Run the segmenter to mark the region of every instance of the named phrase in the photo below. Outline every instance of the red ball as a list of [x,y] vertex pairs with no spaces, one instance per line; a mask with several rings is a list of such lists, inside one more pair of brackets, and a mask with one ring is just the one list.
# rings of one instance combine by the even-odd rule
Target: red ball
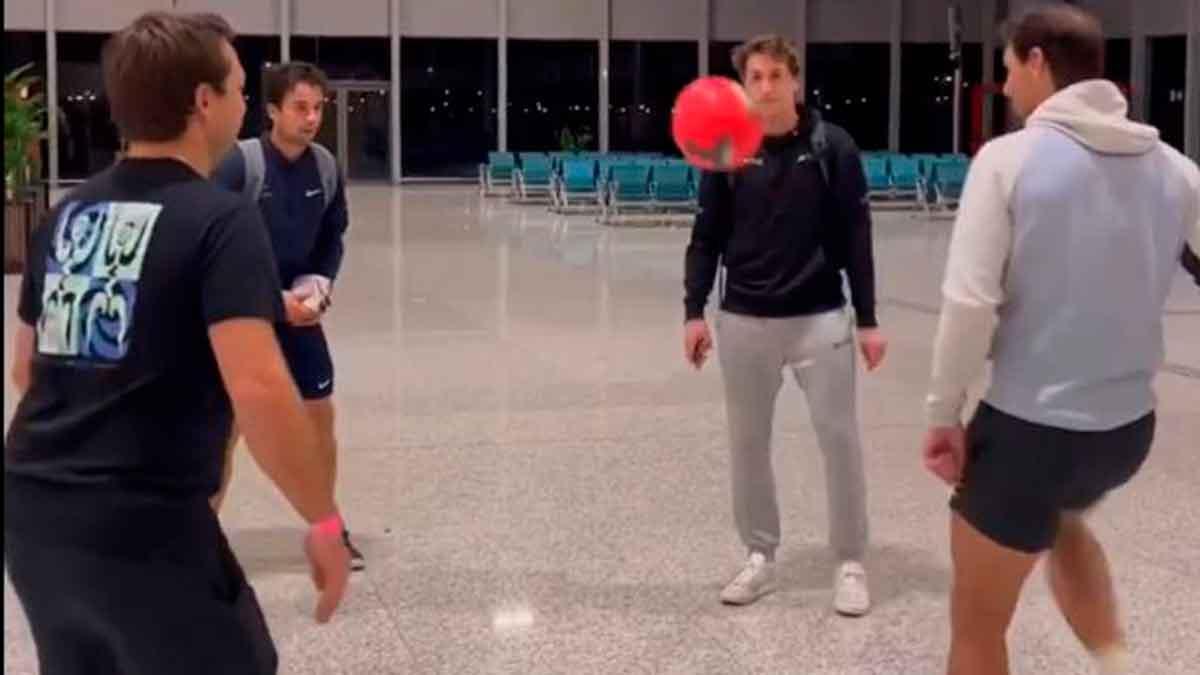
[[688,162],[702,169],[714,171],[728,171],[740,169],[759,149],[764,135],[761,119],[753,112],[750,99],[740,84],[726,77],[710,76],[697,79],[685,87],[678,95],[673,111],[672,134],[676,144]]

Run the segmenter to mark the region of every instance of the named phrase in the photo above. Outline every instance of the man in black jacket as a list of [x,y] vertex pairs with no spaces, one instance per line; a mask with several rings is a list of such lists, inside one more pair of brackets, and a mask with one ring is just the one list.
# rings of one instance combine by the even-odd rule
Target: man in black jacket
[[[862,562],[867,540],[865,484],[857,415],[855,333],[851,322],[857,322],[858,344],[870,370],[880,366],[887,344],[876,324],[870,218],[865,178],[856,145],[848,134],[803,105],[798,54],[793,44],[778,36],[762,36],[743,45],[733,52],[735,65],[768,135],[759,154],[735,174],[707,173],[701,180],[699,214],[685,258],[685,358],[700,369],[713,343],[703,312],[720,264],[727,272],[717,324],[731,440],[734,512],[739,534],[749,553],[745,566],[720,594],[726,604],[747,605],[774,589],[774,553],[781,538],[770,444],[773,413],[784,367],[790,368],[806,395],[826,466],[832,546],[840,561],[834,580],[834,608],[843,615],[859,616],[870,610],[870,598]],[[842,270],[847,274],[854,311],[847,310]]]

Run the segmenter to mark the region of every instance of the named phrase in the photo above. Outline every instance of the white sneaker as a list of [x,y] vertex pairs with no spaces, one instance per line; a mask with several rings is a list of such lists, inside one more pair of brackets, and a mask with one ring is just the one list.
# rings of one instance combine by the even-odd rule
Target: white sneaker
[[834,589],[834,610],[842,615],[854,617],[863,616],[870,610],[870,595],[867,583],[867,576],[864,568],[861,563],[854,561],[847,561],[840,565],[835,576]]
[[738,574],[721,592],[720,598],[723,603],[733,605],[746,605],[752,603],[767,594],[775,590],[775,566],[773,562],[768,562],[762,552],[755,552],[750,554],[744,567]]

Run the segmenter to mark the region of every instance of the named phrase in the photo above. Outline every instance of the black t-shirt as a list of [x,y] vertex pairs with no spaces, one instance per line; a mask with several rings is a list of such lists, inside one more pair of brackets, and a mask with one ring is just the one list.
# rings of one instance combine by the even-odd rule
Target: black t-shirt
[[19,316],[37,332],[31,386],[17,408],[5,446],[6,473],[55,483],[103,485],[185,495],[212,494],[219,485],[223,450],[230,437],[233,415],[207,334],[208,326],[231,318],[260,318],[274,323],[284,316],[276,267],[260,214],[252,205],[210,183],[181,162],[168,159],[129,159],[88,181],[59,204],[35,234],[21,290]]

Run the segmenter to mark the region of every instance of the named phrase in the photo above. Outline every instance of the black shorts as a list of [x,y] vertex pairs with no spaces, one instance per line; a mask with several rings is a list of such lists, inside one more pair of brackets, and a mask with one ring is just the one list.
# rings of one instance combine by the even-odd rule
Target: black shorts
[[[274,675],[278,669],[278,656],[257,599],[204,498],[194,500],[194,507],[120,494],[97,494],[95,499],[79,497],[79,491],[34,488],[27,482],[6,481],[5,563],[10,579],[27,617],[36,647],[41,673],[48,675],[139,675],[143,674],[202,675],[221,673],[244,675]],[[60,526],[36,527],[40,515],[10,516],[7,511],[17,509],[45,509],[58,517],[74,512],[86,523],[59,520]],[[46,507],[47,499],[57,497],[66,504]]]
[[1028,553],[1041,553],[1053,547],[1062,513],[1084,511],[1098,503],[1108,492],[1128,482],[1136,474],[1149,454],[1155,430],[1155,416],[1153,412],[1125,426],[1102,432],[1080,432],[1040,425],[1016,418],[982,402],[967,431],[967,463],[962,484],[951,499],[951,508],[987,537],[1006,547]]
[[306,400],[317,400],[329,398],[333,393],[334,372],[332,359],[323,329],[320,325],[301,327],[278,325],[276,331],[284,357],[302,397]]

